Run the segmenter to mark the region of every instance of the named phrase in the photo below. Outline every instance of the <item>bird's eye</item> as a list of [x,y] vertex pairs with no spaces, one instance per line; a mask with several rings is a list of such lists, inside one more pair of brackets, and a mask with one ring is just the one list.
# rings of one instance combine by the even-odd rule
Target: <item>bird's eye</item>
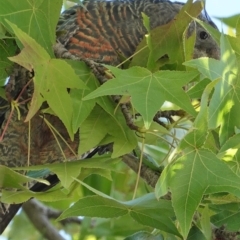
[[208,33],[204,31],[201,31],[199,35],[202,40],[204,40],[208,38]]

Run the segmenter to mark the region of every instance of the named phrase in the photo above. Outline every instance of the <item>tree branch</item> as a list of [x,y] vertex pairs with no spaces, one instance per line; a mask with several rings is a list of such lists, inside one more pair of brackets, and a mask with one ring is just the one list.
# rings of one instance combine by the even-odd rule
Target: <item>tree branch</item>
[[46,207],[35,199],[32,199],[27,202],[23,204],[23,209],[31,222],[32,222],[35,227],[46,239],[51,240],[65,240],[59,233],[54,226],[50,223],[47,213],[47,207]]
[[[160,177],[161,172],[159,171],[160,172],[155,171],[148,167],[142,164],[140,174],[141,178],[143,178],[146,182],[146,183],[154,188],[157,182],[159,177]],[[122,157],[123,162],[129,166],[133,171],[137,173],[138,172],[139,164],[139,159],[136,157],[130,154],[127,154]]]

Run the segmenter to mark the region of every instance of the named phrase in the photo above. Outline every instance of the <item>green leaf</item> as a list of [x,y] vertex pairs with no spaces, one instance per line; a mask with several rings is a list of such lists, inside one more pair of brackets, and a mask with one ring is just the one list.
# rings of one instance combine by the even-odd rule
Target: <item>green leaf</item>
[[82,98],[84,97],[99,86],[99,82],[91,71],[86,65],[84,62],[74,61],[67,60],[67,63],[71,65],[71,66],[75,71],[75,72],[79,77],[85,84],[88,87],[84,89],[71,89],[70,96],[72,100],[73,106],[73,116],[72,120],[73,132],[75,133],[84,121],[89,115],[90,113],[93,109],[95,105],[96,100],[95,99],[87,101],[83,101]]
[[195,120],[193,126],[193,130],[188,133],[182,140],[179,145],[180,148],[183,149],[188,147],[193,148],[193,149],[202,147],[205,142],[208,135],[208,121],[207,123],[208,115],[208,103],[209,97],[214,87],[219,81],[219,79],[216,80],[211,82],[210,82],[205,89],[202,96],[201,101],[201,106],[200,111]]
[[[183,34],[185,30],[193,19],[189,16],[198,16],[202,9],[202,4],[199,2],[192,3],[192,1],[188,1],[188,3],[183,6],[180,11],[173,20],[166,24],[162,26],[156,28],[151,31],[151,43],[152,53],[149,57],[156,62],[158,60],[166,54],[169,58],[171,63],[177,63],[179,69],[183,69],[182,64],[185,60],[185,55],[183,45]],[[146,46],[146,39],[145,37],[139,45],[136,51],[137,54],[132,58],[131,66],[146,66],[147,64],[149,54],[150,50]]]
[[3,190],[1,200],[2,202],[11,204],[12,203],[16,204],[25,202],[30,199],[34,197],[41,201],[53,202],[57,200],[62,200],[70,198],[66,194],[59,190],[49,190],[51,191],[40,193],[42,192],[33,192],[29,190],[21,191],[11,191]]
[[187,238],[187,240],[197,240],[195,239],[200,240],[207,240],[212,238],[205,239],[207,238],[203,235],[203,234],[200,229],[195,226],[194,225],[191,229]]
[[62,0],[52,0],[47,2],[43,0],[33,1],[23,0],[19,1],[11,0],[1,1],[0,16],[0,22],[2,22],[9,31],[12,31],[12,25],[9,29],[9,25],[6,25],[3,20],[5,19],[17,25],[21,30],[25,32],[34,39],[38,41],[38,42],[46,51],[54,57],[52,47],[56,40],[55,30],[57,22],[59,18],[59,14],[62,6]]
[[169,101],[177,105],[191,114],[195,116],[196,112],[192,106],[190,100],[182,88],[182,87],[196,77],[198,73],[194,71],[189,72],[175,71],[160,71],[152,73],[146,69],[138,67],[133,67],[126,70],[121,70],[115,67],[107,66],[112,71],[116,78],[109,81],[104,84],[83,99],[86,100],[106,95],[131,95],[131,102],[136,110],[141,114],[144,120],[145,127],[148,129],[152,122],[153,117],[163,104],[165,101]]
[[[88,159],[76,160],[72,162],[57,163],[45,165],[40,165],[27,167],[23,167],[15,168],[17,170],[29,170],[34,171],[41,170],[47,167],[48,170],[57,174],[57,175],[60,180],[62,185],[67,189],[68,189],[70,185],[74,180],[74,178],[78,177],[80,173],[82,168],[97,168],[106,170],[110,170],[114,171],[115,169],[115,164],[121,160],[119,159],[112,159],[109,157],[99,157],[95,158],[91,158],[91,160]],[[105,171],[106,176],[108,176],[106,172]]]
[[[83,180],[84,180],[90,176],[95,175],[95,176],[98,175],[107,179],[111,181],[113,180],[111,174],[112,172],[110,170],[97,168],[96,169],[94,168],[83,168],[81,171],[81,173],[79,177],[78,178],[78,179]],[[94,182],[95,184],[97,183],[95,182]]]
[[224,23],[225,24],[231,27],[232,28],[236,28],[236,25],[240,18],[240,14],[235,14],[237,15],[234,15],[230,17],[220,17],[222,18],[216,17],[216,19],[217,19]]
[[[112,183],[111,185],[110,181],[112,182],[113,180],[111,174],[113,172],[108,169],[98,168],[84,168],[83,170],[82,168],[81,175],[77,178],[83,180],[86,182],[87,180],[87,183],[95,188],[97,188],[99,187],[101,191],[107,194],[110,194],[111,187]],[[89,178],[86,180],[87,176]],[[113,171],[115,171],[114,169]]]
[[180,235],[173,222],[173,221],[170,219],[174,217],[174,213],[171,204],[171,202],[166,200],[157,200],[154,195],[155,194],[151,193],[144,196],[125,203],[125,205],[129,206],[130,210],[130,216],[138,222],[144,225],[163,230],[163,231],[175,234],[175,235],[180,236]]
[[[125,120],[119,110],[115,115],[113,114],[114,110],[112,103],[109,105],[102,104],[103,107],[107,106],[104,110],[97,105],[92,111],[86,120],[82,124],[80,130],[80,136],[79,155],[97,146],[104,137],[108,135],[112,136],[112,142],[114,142],[112,157],[115,158],[123,155],[132,151],[136,147],[137,143],[136,137],[133,131],[132,131],[125,125]],[[108,112],[104,111],[107,107]]]
[[220,61],[212,59],[204,58],[194,60],[184,63],[187,65],[198,69],[203,75],[211,80],[219,78],[222,80],[216,85],[216,87],[209,105],[209,128],[214,129],[221,125],[220,136],[220,144],[224,143],[228,138],[234,134],[234,130],[235,126],[240,127],[239,120],[240,114],[238,110],[238,107],[240,103],[238,90],[240,86],[239,76],[238,74],[239,68],[236,56],[231,46],[227,37],[223,35],[221,37],[221,48],[222,56]]
[[108,129],[108,133],[110,136],[111,140],[106,143],[114,142],[113,149],[112,158],[115,158],[123,155],[132,151],[137,145],[137,141],[136,134],[127,126],[125,118],[124,118],[122,113],[118,107],[117,111],[115,108],[115,104],[110,100],[112,99],[104,97],[102,97],[97,99],[97,103],[109,114],[108,119],[108,121],[106,118],[106,123],[108,123],[104,126]]
[[14,54],[15,54],[17,47],[13,40],[11,39],[3,39],[5,40],[0,40],[0,53],[1,51],[0,58],[0,86],[1,86],[5,85],[6,81],[6,79],[9,75],[11,71],[12,63],[8,58]]
[[112,199],[108,198],[104,198],[100,196],[89,196],[81,199],[77,202],[71,207],[62,213],[58,220],[61,220],[71,216],[85,216],[94,217],[109,218],[113,218],[125,215],[129,212],[128,211],[123,205]]
[[51,108],[54,112],[62,121],[66,127],[71,137],[73,137],[72,124],[72,116],[73,114],[72,101],[68,92],[68,88],[83,88],[86,86],[84,84],[75,73],[73,69],[65,61],[56,59],[51,59],[47,52],[34,40],[12,23],[8,22],[11,27],[18,38],[24,46],[24,48],[18,56],[12,57],[8,59],[15,62],[21,65],[30,71],[34,70],[35,75],[34,80],[34,93],[32,98],[31,105],[29,112],[26,118],[26,121],[30,120],[33,115],[37,112],[41,105],[44,100],[46,100]]
[[113,136],[114,146],[113,144],[113,149],[112,158],[115,158],[131,152],[132,150],[136,148],[137,144],[137,140],[136,135],[127,125],[121,126],[118,124],[114,129],[112,124],[112,126],[110,134]]
[[240,116],[238,107],[240,103],[240,98],[238,89],[240,88],[240,84],[238,72],[239,71],[236,56],[227,38],[222,35],[221,40],[221,53],[222,51],[221,63],[218,68],[221,68],[222,76],[221,80],[216,87],[209,105],[209,128],[216,128],[221,125],[220,130],[220,144],[224,143],[229,137],[233,135],[236,127],[240,127],[239,121],[238,120]]
[[197,59],[193,59],[184,63],[184,65],[194,68],[197,68],[200,73],[206,78],[211,79],[209,80],[214,80],[222,77],[224,66],[224,65],[221,61],[205,57],[204,57]]
[[124,240],[164,240],[163,236],[161,235],[157,235],[157,236],[150,234],[151,233],[140,231],[142,232],[138,232],[132,235],[125,238]]
[[4,188],[2,187],[9,188],[25,188],[24,185],[25,184],[32,181],[36,181],[44,183],[48,185],[48,183],[46,180],[34,178],[28,177],[16,172],[9,168],[5,166],[0,165],[0,188]]
[[200,99],[202,95],[204,90],[206,87],[210,82],[210,80],[206,78],[202,80],[201,81],[196,83],[193,87],[188,90],[187,93],[191,99]]
[[73,177],[77,177],[80,173],[81,169],[80,167],[78,168],[77,169],[76,164],[62,163],[58,163],[60,164],[50,164],[52,165],[48,168],[53,172],[56,173],[61,182],[62,185],[67,189],[68,189],[70,185],[73,181]]
[[194,213],[199,205],[204,194],[210,194],[218,192],[229,192],[237,196],[240,196],[240,188],[239,184],[240,178],[230,169],[226,163],[218,159],[217,156],[208,150],[204,149],[194,151],[190,152],[177,160],[172,166],[168,168],[168,176],[166,181],[172,192],[172,203],[181,229],[181,233],[185,239],[188,234]]
[[[107,218],[113,218],[125,215],[129,213],[132,218],[138,222],[144,225],[153,227],[168,232],[175,234],[180,236],[176,228],[171,219],[171,216],[175,216],[170,202],[165,200],[156,201],[154,194],[148,194],[143,197],[131,201],[125,202],[120,202],[108,196],[100,195],[102,196],[89,196],[81,199],[71,207],[64,212],[58,219],[59,220],[72,216],[85,216]],[[96,193],[98,192],[82,182],[81,183],[85,186],[92,190]]]
[[207,239],[211,239],[212,235],[212,229],[210,219],[210,212],[208,207],[207,205],[201,213],[201,220],[200,218],[201,228],[203,233],[206,238]]
[[156,68],[156,64],[153,57],[153,48],[151,36],[150,21],[149,17],[143,13],[142,14],[143,20],[143,24],[147,31],[147,34],[145,34],[145,37],[147,44],[148,47],[150,52],[149,51],[148,59],[147,68],[150,70],[154,70]]
[[132,209],[134,210],[130,212],[131,217],[138,222],[144,225],[154,227],[152,228],[160,229],[166,232],[168,232],[174,234],[178,236],[181,236],[178,232],[175,226],[171,220],[170,220],[168,215],[164,213],[164,209],[161,209],[161,203],[159,203],[159,207],[157,208],[147,209]]
[[222,224],[226,225],[226,228],[228,231],[235,232],[239,230],[239,222],[240,212],[238,208],[238,211],[231,211],[227,210],[221,211],[222,212],[216,214],[211,217],[211,221],[214,225],[220,227],[224,225]]
[[47,167],[49,170],[56,169],[57,171],[58,167],[60,170],[60,166],[69,165],[69,168],[75,167],[76,168],[95,168],[106,169],[115,170],[115,169],[114,165],[122,159],[119,158],[113,159],[109,157],[97,156],[99,157],[94,157],[90,159],[92,160],[86,159],[84,159],[72,161],[61,163],[56,163],[45,165],[37,165],[26,167],[18,167],[13,169],[16,170],[40,170]]
[[227,140],[222,146],[220,150],[219,149],[218,157],[224,158],[224,156],[226,156],[228,160],[232,159],[236,152],[240,147],[240,134],[237,134]]
[[6,35],[7,31],[6,33],[6,30],[2,24],[0,24],[0,39],[8,38]]
[[103,109],[97,106],[96,106],[85,121],[82,123],[79,136],[80,136],[80,143],[79,147],[78,152],[80,155],[84,153],[94,147],[98,145],[99,143],[105,136],[108,132],[107,123],[110,121],[109,116]]

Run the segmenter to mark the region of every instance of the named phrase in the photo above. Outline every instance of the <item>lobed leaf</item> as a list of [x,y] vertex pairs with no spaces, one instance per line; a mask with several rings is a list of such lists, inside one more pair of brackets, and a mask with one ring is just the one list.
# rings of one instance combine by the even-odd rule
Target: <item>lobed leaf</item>
[[196,77],[198,73],[194,71],[189,72],[175,71],[160,71],[153,73],[146,69],[138,67],[133,67],[126,70],[121,70],[111,66],[107,67],[112,71],[116,78],[109,81],[85,97],[84,100],[87,100],[106,95],[131,95],[131,102],[136,110],[141,114],[144,120],[145,127],[148,129],[150,127],[153,118],[156,113],[161,107],[165,101],[169,101],[177,105],[191,114],[195,116],[196,112],[192,106],[190,100],[182,88],[186,84]]
[[33,1],[23,0],[19,1],[11,0],[1,1],[0,16],[0,21],[4,24],[8,31],[12,31],[13,30],[11,26],[9,27],[8,21],[6,25],[4,20],[8,20],[10,22],[17,25],[20,29],[38,42],[52,57],[54,56],[53,52],[52,47],[56,40],[55,30],[59,16],[60,11],[62,6],[62,0],[52,0],[47,2],[43,0]]
[[26,121],[30,120],[33,116],[39,109],[43,101],[47,101],[49,105],[53,111],[62,121],[66,127],[71,137],[73,137],[72,124],[72,118],[73,112],[72,101],[68,92],[68,88],[83,88],[86,86],[84,84],[75,73],[71,66],[67,64],[64,60],[55,59],[51,59],[49,54],[33,39],[21,30],[14,24],[7,21],[12,28],[14,32],[23,45],[24,47],[20,54],[14,57],[8,58],[12,61],[16,62],[30,71],[34,71],[35,74],[34,79],[34,92],[32,98],[31,105],[27,116]]
[[[240,196],[240,190],[239,183],[240,177],[233,172],[226,163],[218,159],[217,156],[207,149],[200,149],[198,150],[192,151],[181,157],[173,164],[167,168],[167,178],[166,175],[161,176],[159,182],[164,181],[170,187],[172,194],[172,202],[181,230],[183,236],[185,239],[189,232],[194,213],[198,207],[204,194],[210,194],[218,192],[229,192],[237,196]],[[161,189],[156,189],[157,193],[161,192]],[[157,187],[162,187],[159,183]]]

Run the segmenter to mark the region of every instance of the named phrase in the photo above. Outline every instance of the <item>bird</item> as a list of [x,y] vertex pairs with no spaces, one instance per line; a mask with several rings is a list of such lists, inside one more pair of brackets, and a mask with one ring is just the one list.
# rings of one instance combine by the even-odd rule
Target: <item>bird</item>
[[[120,54],[126,58],[131,57],[147,32],[143,22],[142,12],[149,16],[150,20],[150,28],[152,29],[166,24],[173,20],[185,3],[173,2],[166,0],[89,0],[65,10],[61,15],[56,28],[57,41],[61,43],[71,54],[80,58],[90,60],[102,64],[118,65],[121,61]],[[190,37],[196,25],[196,37],[194,57],[206,56],[217,59],[219,58],[219,48],[216,42],[206,30],[198,24],[191,23],[189,26],[188,35]],[[0,232],[1,234],[21,206],[21,204],[15,205],[11,205],[7,210],[0,203]],[[6,136],[11,138],[15,141],[13,150],[18,152],[18,156],[21,155],[18,160],[27,161],[27,151],[23,152],[18,136],[21,135],[21,132],[16,133],[15,135],[7,130]],[[50,134],[48,129],[42,124],[42,120],[36,119],[37,128],[33,129],[33,133],[32,138],[39,139],[39,134]],[[217,28],[210,18],[205,10],[198,16],[199,19],[215,28]],[[11,147],[6,145],[7,140],[0,142],[0,154],[7,156],[6,147],[10,150]],[[37,141],[33,142],[34,147],[36,144],[36,150],[43,146],[47,149],[51,147],[46,138],[41,144]],[[7,115],[5,111],[0,113],[1,119],[1,129],[5,127],[9,113],[9,108]],[[31,187],[32,191],[46,191],[48,188],[43,184],[38,184]],[[20,127],[18,123],[23,125],[23,121],[19,123],[16,116],[16,123],[12,121],[12,129],[17,132]],[[49,180],[52,186],[58,182],[57,176],[49,176]],[[52,162],[55,160],[46,155],[46,162]],[[11,163],[5,163],[15,166],[14,158]],[[30,151],[34,156],[34,149]],[[92,157],[92,153],[85,157]],[[54,157],[54,153],[50,156]]]
[[[100,63],[114,65],[118,65],[122,59],[118,56],[130,57],[135,51],[138,45],[142,40],[147,32],[143,22],[142,12],[150,18],[150,28],[152,29],[166,24],[173,20],[184,4],[179,2],[173,2],[166,0],[113,0],[109,1],[101,0],[90,0],[82,3],[82,5],[77,5],[70,8],[63,12],[58,22],[56,30],[59,42],[73,55]],[[205,56],[217,59],[219,58],[219,48],[216,42],[206,30],[201,26],[192,22],[189,27],[188,36],[192,34],[196,25],[196,40],[195,45],[194,58]],[[205,10],[197,17],[202,21],[217,29],[216,25],[212,21]]]

